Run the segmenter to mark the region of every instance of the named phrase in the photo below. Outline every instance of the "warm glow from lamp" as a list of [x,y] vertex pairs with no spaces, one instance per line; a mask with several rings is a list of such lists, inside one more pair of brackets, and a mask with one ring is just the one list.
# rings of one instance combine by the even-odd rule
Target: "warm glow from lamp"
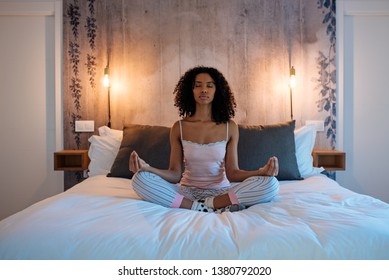
[[290,69],[290,79],[289,83],[290,89],[290,106],[291,116],[291,120],[293,120],[293,87],[294,89],[296,85],[295,68],[292,66]]
[[295,68],[292,66],[290,70],[290,86],[291,88],[295,88],[296,86],[296,79],[295,72]]
[[110,84],[109,75],[109,71],[108,64],[107,66],[104,70],[104,74],[103,83],[104,87],[107,88],[108,96],[108,123],[107,125],[110,129],[111,127],[111,116],[110,95]]
[[104,74],[103,83],[104,87],[107,88],[110,86],[109,73],[109,69],[107,66],[104,70]]

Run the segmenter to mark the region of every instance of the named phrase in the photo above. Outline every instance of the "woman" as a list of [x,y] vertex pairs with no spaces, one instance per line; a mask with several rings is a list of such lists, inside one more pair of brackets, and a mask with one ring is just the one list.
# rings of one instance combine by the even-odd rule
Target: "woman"
[[[179,114],[183,119],[174,123],[171,129],[170,136],[171,151],[169,168],[165,170],[154,168],[141,159],[135,151],[130,154],[129,167],[132,172],[136,173],[133,178],[133,186],[138,195],[147,201],[174,208],[183,208],[206,212],[215,212],[234,211],[248,207],[255,204],[269,202],[278,193],[279,183],[274,176],[278,175],[278,161],[276,157],[271,157],[265,166],[256,170],[248,171],[239,169],[238,162],[238,146],[239,132],[237,124],[232,120],[235,114],[235,99],[225,78],[217,69],[208,67],[196,67],[187,71],[180,79],[174,91],[175,97],[175,105],[179,110]],[[182,174],[182,167],[184,162],[185,169]]]

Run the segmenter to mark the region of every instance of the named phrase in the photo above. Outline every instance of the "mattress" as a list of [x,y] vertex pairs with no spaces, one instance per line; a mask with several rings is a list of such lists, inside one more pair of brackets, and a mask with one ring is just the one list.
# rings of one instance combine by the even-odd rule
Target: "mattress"
[[341,186],[335,181],[323,175],[316,175],[302,180],[281,182],[279,195],[270,203],[260,204],[238,212],[225,212],[221,214],[197,212],[183,209],[170,209],[141,200],[132,188],[130,179],[108,177],[101,175],[90,177],[67,191],[39,202],[5,219],[0,222],[0,259],[48,259],[59,260],[132,259],[145,260],[166,259],[173,260],[242,259],[295,260],[310,259],[389,259],[389,205],[372,197],[355,193]]

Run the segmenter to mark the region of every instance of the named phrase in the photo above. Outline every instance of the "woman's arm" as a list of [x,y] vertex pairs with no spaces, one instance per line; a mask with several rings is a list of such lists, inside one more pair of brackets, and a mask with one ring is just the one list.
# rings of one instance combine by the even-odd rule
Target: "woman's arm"
[[227,178],[232,182],[240,182],[252,176],[277,176],[279,168],[278,165],[278,158],[274,157],[269,158],[267,164],[257,170],[248,171],[239,169],[238,162],[238,152],[239,130],[237,124],[233,121],[229,121],[229,140],[227,146],[225,164]]
[[146,171],[151,172],[172,183],[177,183],[180,181],[182,170],[182,156],[183,158],[182,149],[182,145],[180,139],[180,135],[179,124],[180,123],[176,122],[171,129],[170,134],[170,144],[171,148],[169,168],[166,170],[159,169],[151,166],[138,156],[135,150],[131,153],[129,161],[129,170],[135,173],[138,171]]

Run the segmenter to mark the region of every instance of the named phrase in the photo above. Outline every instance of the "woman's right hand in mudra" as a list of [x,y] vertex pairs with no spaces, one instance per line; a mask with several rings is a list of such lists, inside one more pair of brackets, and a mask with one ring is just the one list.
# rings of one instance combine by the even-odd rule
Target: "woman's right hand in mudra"
[[144,171],[148,166],[149,168],[149,164],[147,164],[144,160],[140,158],[136,152],[137,151],[133,151],[130,156],[129,161],[129,170],[134,173],[138,172],[139,171]]

